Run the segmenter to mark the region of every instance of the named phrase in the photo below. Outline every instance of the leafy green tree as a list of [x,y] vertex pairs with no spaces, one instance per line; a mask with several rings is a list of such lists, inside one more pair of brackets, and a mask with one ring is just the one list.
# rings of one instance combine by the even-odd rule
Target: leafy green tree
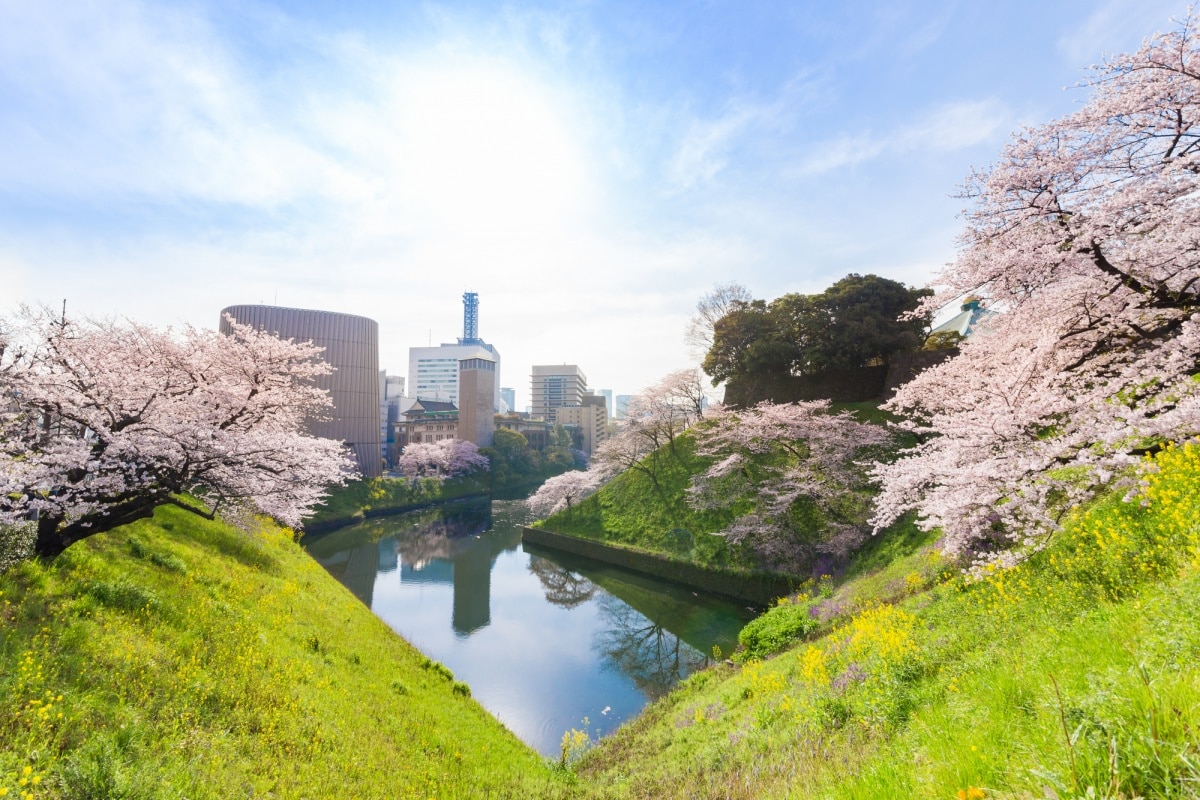
[[850,274],[817,295],[786,294],[768,303],[761,300],[734,303],[732,309],[713,325],[713,342],[702,366],[715,385],[723,381],[815,373],[838,369],[851,369],[884,362],[894,353],[919,350],[929,318],[920,316],[909,319],[900,317],[915,310],[921,298],[931,294],[928,289],[910,289],[902,283],[877,276]]
[[492,448],[505,465],[513,472],[520,474],[528,474],[534,470],[534,465],[528,450],[528,439],[520,432],[498,427],[494,434]]
[[574,445],[569,431],[561,424],[555,424],[551,432],[549,441],[551,447],[555,448],[570,449]]
[[767,373],[787,372],[794,357],[794,347],[786,338],[778,323],[776,316],[763,300],[756,300],[749,303],[737,302],[729,312],[714,324],[713,343],[701,367],[713,379],[713,386],[729,380]]
[[799,317],[803,327],[796,332],[796,340],[801,349],[799,362],[793,365],[793,371],[799,373],[863,367],[873,362],[885,362],[892,353],[914,351],[920,348],[929,320],[926,315],[904,320],[901,316],[915,310],[921,298],[932,295],[930,289],[910,289],[902,283],[874,275],[851,274],[812,298],[811,311]]

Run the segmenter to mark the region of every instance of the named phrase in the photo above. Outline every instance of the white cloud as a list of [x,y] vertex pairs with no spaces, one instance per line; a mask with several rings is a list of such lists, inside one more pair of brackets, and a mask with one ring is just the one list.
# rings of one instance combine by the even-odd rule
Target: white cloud
[[713,120],[692,120],[669,166],[669,177],[673,188],[683,192],[698,184],[712,181],[728,165],[729,153],[737,139],[754,122],[766,113],[763,108],[737,108]]
[[1001,103],[993,99],[985,99],[944,104],[919,114],[892,130],[877,130],[846,135],[815,144],[804,153],[788,173],[791,177],[809,177],[868,162],[886,155],[896,155],[916,152],[947,153],[972,147],[1006,134],[1014,119],[1012,113]]
[[905,126],[896,138],[897,146],[902,149],[934,151],[951,151],[963,149],[986,142],[1008,132],[1005,128],[1013,119],[1011,112],[995,99],[986,99],[951,103],[935,108],[921,119]]
[[855,165],[876,158],[887,149],[887,144],[875,135],[867,134],[845,136],[816,144],[809,148],[798,164],[788,173],[794,176],[812,176]]

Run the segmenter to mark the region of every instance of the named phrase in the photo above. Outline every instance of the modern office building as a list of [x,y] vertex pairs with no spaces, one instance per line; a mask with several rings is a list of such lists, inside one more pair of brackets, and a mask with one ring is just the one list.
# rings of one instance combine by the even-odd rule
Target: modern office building
[[578,428],[581,435],[581,448],[586,455],[592,455],[599,444],[606,436],[608,423],[607,406],[604,397],[588,391],[583,394],[580,405],[562,406],[555,410],[556,422],[565,426],[573,426]]
[[233,333],[227,316],[239,323],[269,332],[281,338],[308,341],[324,349],[320,356],[335,369],[332,373],[315,379],[316,385],[329,392],[333,406],[327,418],[310,421],[310,429],[313,435],[345,442],[353,452],[359,470],[364,477],[377,477],[382,474],[378,331],[378,322],[361,316],[317,310],[287,308],[263,305],[234,305],[221,310],[220,331],[226,334]]
[[394,427],[405,408],[405,380],[404,376],[387,375],[385,370],[380,370],[380,392],[381,450],[385,468],[393,467],[398,453],[395,448]]
[[469,291],[463,295],[464,308],[463,335],[456,343],[444,343],[437,346],[409,348],[408,392],[411,397],[459,404],[459,361],[471,359],[484,359],[495,363],[495,386],[492,406],[494,411],[499,409],[501,401],[499,387],[501,357],[494,346],[478,337],[478,294]]
[[587,389],[587,378],[577,365],[561,365],[536,365],[532,367],[531,386],[532,415],[552,422],[556,421],[556,410],[562,406],[580,406],[583,396]]
[[516,412],[515,397],[515,388],[503,387],[500,390],[500,396],[503,404],[506,408],[502,407],[498,409],[498,413],[504,414]]

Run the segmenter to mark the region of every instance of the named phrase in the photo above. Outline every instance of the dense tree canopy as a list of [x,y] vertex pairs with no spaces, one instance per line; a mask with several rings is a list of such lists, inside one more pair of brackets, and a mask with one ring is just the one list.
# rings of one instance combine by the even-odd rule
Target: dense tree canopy
[[289,342],[235,323],[231,335],[188,328],[180,336],[131,322],[74,321],[48,312],[27,309],[6,322],[5,342],[0,347],[0,526],[18,524],[34,515],[37,520],[36,553],[51,557],[82,538],[149,515],[167,502],[210,518],[217,512],[243,506],[296,526],[329,487],[355,471],[341,443],[308,435],[305,420],[331,406],[327,394],[313,385],[310,378],[331,371],[314,345]]
[[839,369],[850,369],[886,361],[891,354],[919,349],[928,321],[927,314],[912,315],[922,298],[932,294],[929,290],[909,289],[901,283],[877,276],[851,274],[817,295],[786,294],[769,303],[759,300],[733,302],[728,312],[713,324],[712,344],[702,366],[714,383],[753,376],[810,374]]
[[965,341],[960,355],[924,373],[900,390],[891,407],[913,416],[916,430],[930,435],[902,461],[878,470],[884,482],[876,523],[883,526],[908,509],[918,509],[926,526],[941,526],[947,548],[986,561],[1038,546],[1072,508],[1129,471],[1141,454],[1165,441],[1200,434],[1200,383],[1196,379],[1200,354],[1200,39],[1191,16],[1175,32],[1150,38],[1136,54],[1113,57],[1094,74],[1091,99],[1071,116],[1019,133],[991,169],[972,176],[967,191],[973,202],[959,257],[935,282],[944,287],[925,308],[974,292],[1002,313],[990,320],[988,332]]

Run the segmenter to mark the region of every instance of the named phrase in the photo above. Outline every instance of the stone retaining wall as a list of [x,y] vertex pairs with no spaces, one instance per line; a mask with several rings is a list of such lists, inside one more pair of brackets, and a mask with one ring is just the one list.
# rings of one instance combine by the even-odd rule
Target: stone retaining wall
[[555,549],[662,578],[667,580],[761,605],[769,605],[777,598],[790,594],[801,581],[797,578],[776,573],[737,572],[706,567],[631,548],[603,543],[537,528],[523,527],[522,541],[548,548]]

